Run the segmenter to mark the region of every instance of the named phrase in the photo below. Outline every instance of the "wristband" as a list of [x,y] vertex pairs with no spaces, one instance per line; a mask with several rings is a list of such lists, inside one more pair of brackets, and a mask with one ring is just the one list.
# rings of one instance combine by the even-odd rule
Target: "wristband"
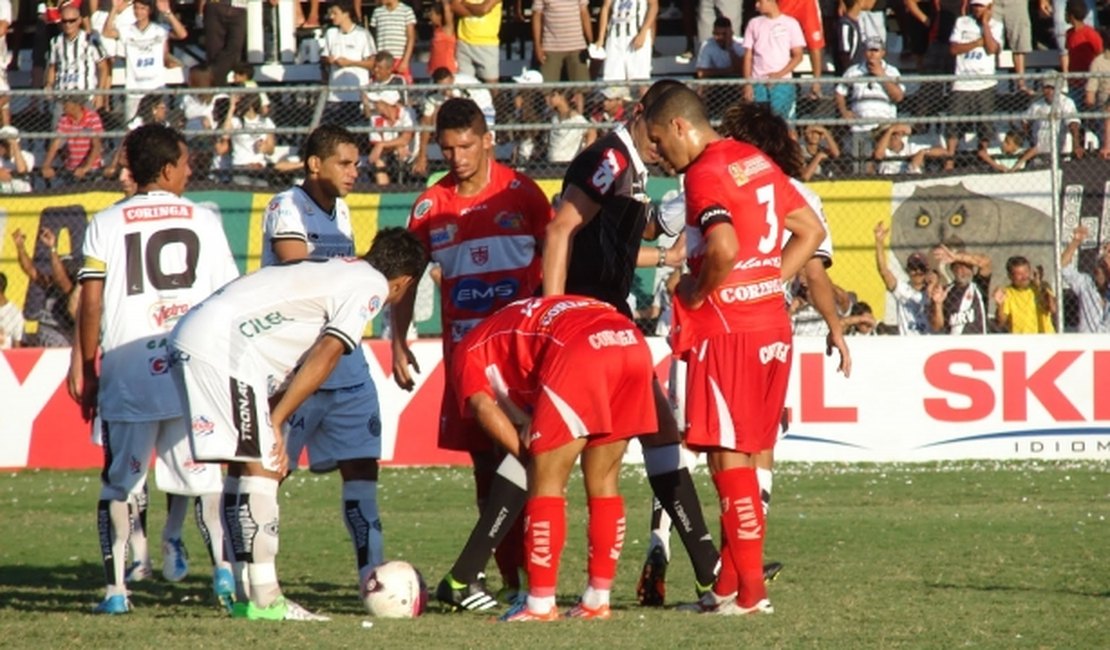
[[656,266],[658,268],[662,268],[666,266],[666,250],[660,245],[657,249],[659,256]]

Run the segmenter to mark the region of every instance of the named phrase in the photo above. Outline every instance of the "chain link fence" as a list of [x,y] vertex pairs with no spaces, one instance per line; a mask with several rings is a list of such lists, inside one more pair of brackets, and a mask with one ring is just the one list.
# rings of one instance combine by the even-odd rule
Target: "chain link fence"
[[[806,153],[808,182],[823,200],[837,254],[830,275],[855,303],[867,303],[878,320],[893,324],[894,310],[876,270],[874,225],[889,223],[891,268],[900,275],[907,256],[917,251],[932,259],[933,249],[944,242],[990,258],[993,270],[989,293],[1006,284],[1006,260],[1025,255],[1061,299],[1055,325],[1065,331],[1078,327],[1080,303],[1072,286],[1064,284],[1058,260],[1080,224],[1087,233],[1076,254],[1080,274],[1096,274],[1105,244],[1110,241],[1110,207],[1104,198],[1110,178],[1107,97],[1096,90],[1087,103],[1087,77],[1050,73],[1024,76],[1035,95],[1019,92],[1014,74],[993,76],[992,112],[953,115],[953,76],[866,77],[841,85],[836,78],[822,78],[821,96],[811,96],[813,79],[784,80],[777,85],[794,87],[792,121]],[[498,160],[529,173],[551,195],[558,193],[566,164],[581,147],[629,116],[642,84],[498,84],[450,87],[431,84],[366,88],[359,103],[341,109],[330,102],[327,85],[289,85],[197,91],[186,88],[165,88],[143,103],[123,90],[101,91],[105,106],[98,114],[103,131],[60,138],[54,173],[43,174],[43,161],[58,135],[57,121],[64,110],[80,117],[83,103],[66,108],[66,98],[34,90],[13,90],[10,97],[18,138],[0,137],[0,154],[23,157],[27,167],[0,175],[0,216],[3,233],[0,268],[10,278],[8,295],[34,314],[35,293],[20,272],[12,235],[17,229],[28,236],[28,252],[36,265],[49,264],[49,251],[32,235],[47,228],[60,234],[60,249],[78,252],[88,217],[119,198],[117,148],[134,121],[124,116],[125,105],[139,105],[144,119],[165,120],[185,132],[194,159],[190,193],[219,207],[244,271],[257,267],[260,254],[260,214],[270,196],[301,177],[300,142],[320,122],[340,120],[364,137],[363,170],[350,201],[354,211],[357,245],[364,248],[380,225],[402,225],[417,194],[445,165],[431,135],[431,116],[447,90],[489,100]],[[687,80],[705,98],[712,120],[745,95],[743,82]],[[67,155],[72,141],[87,137],[100,141],[102,164],[78,175]],[[651,320],[663,274],[649,268],[637,281],[637,302]],[[889,82],[902,85],[902,100],[876,112],[875,93]],[[657,201],[678,182],[660,173],[652,178],[648,193]],[[407,143],[378,157],[375,144],[402,137]],[[420,332],[438,333],[437,316],[428,312]],[[932,264],[943,278],[951,273],[947,265],[933,259]]]

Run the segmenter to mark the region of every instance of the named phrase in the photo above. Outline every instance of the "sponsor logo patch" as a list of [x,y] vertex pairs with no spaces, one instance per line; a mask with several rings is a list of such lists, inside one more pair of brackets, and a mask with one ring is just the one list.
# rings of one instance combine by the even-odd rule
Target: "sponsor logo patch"
[[206,416],[202,415],[192,417],[191,427],[192,433],[197,436],[204,436],[212,434],[214,432],[215,428],[214,422]]
[[610,148],[604,151],[600,161],[594,173],[590,179],[590,183],[598,193],[605,194],[611,189],[616,179],[627,166],[627,162],[617,150]]
[[191,304],[174,301],[160,301],[153,304],[148,311],[149,316],[149,320],[153,327],[166,331],[172,330],[177,321],[189,311]]
[[413,208],[412,215],[414,219],[419,219],[425,216],[430,210],[433,204],[432,200],[427,198],[418,202]]
[[457,230],[457,226],[453,224],[449,224],[439,228],[432,229],[430,233],[430,240],[432,247],[441,247],[449,245],[454,241]]
[[469,311],[488,312],[494,304],[506,302],[517,296],[519,289],[519,284],[517,280],[510,278],[506,278],[492,284],[487,283],[475,278],[466,278],[458,283],[453,289],[452,296],[453,303],[458,307]]
[[167,357],[159,356],[161,357],[152,357],[148,359],[148,363],[149,371],[152,376],[162,375],[167,373],[171,364]]
[[489,247],[487,246],[470,247],[470,258],[473,263],[478,266],[483,266],[489,262]]
[[151,205],[149,206],[133,206],[124,209],[123,214],[125,222],[129,223],[137,221],[146,221],[177,218],[184,219],[192,219],[192,207],[185,205]]
[[522,229],[524,223],[523,216],[519,213],[506,211],[502,211],[496,216],[495,221],[496,225],[503,229],[517,231]]

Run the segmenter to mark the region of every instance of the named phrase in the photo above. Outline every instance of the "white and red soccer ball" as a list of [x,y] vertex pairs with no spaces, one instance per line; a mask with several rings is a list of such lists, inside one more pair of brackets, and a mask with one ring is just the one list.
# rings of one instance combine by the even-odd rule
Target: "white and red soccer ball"
[[375,617],[397,619],[414,618],[423,614],[427,605],[428,595],[425,581],[417,569],[407,562],[401,561],[390,561],[376,567],[368,576],[362,587],[363,600],[369,614]]

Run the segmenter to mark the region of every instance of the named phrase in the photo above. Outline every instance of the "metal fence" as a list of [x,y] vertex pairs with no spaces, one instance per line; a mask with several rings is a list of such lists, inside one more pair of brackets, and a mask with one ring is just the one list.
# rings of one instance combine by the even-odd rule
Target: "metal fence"
[[[968,251],[989,255],[994,269],[991,290],[1006,284],[1005,260],[1024,254],[1062,298],[1056,321],[1059,329],[1075,329],[1079,302],[1062,281],[1058,259],[1080,223],[1091,233],[1078,250],[1079,270],[1091,274],[1110,235],[1110,205],[1104,201],[1110,174],[1107,105],[1085,106],[1082,76],[1052,73],[1026,76],[1037,96],[1011,91],[1016,76],[996,75],[995,110],[989,114],[953,115],[950,108],[952,76],[909,76],[897,79],[906,89],[895,118],[844,119],[836,101],[838,78],[823,79],[821,97],[809,97],[813,79],[782,81],[797,88],[793,119],[810,161],[811,185],[824,201],[836,249],[836,262],[830,272],[835,282],[889,323],[894,315],[875,269],[873,228],[880,220],[890,224],[892,266],[898,274],[911,251],[929,255],[937,244],[958,241]],[[240,252],[247,270],[257,265],[257,217],[269,195],[299,180],[298,149],[305,135],[332,113],[326,84],[207,90],[207,97],[185,87],[160,90],[168,111],[164,119],[184,130],[194,155],[191,191],[238,191],[249,197],[240,209],[223,205],[225,220],[242,218]],[[615,125],[613,110],[631,110],[631,102],[604,101],[607,84],[500,84],[465,87],[464,91],[489,90],[495,108],[496,157],[538,179],[549,194],[557,193],[566,165],[555,151],[572,150]],[[17,273],[10,235],[17,227],[30,234],[46,226],[58,207],[80,203],[84,218],[118,197],[118,182],[95,169],[79,180],[61,168],[49,180],[41,172],[43,156],[53,138],[62,98],[39,91],[14,90],[10,96],[21,149],[31,168],[0,183],[4,239],[0,264],[11,280]],[[403,224],[415,195],[429,175],[446,168],[433,142],[427,143],[427,168],[414,168],[414,146],[379,169],[366,160],[353,199],[358,244],[366,244],[378,225]],[[410,129],[416,143],[433,128],[421,122],[445,87],[427,84],[407,86],[401,96],[413,126],[383,125],[373,111],[348,113],[348,127],[366,137],[364,155],[372,153],[372,142]],[[126,90],[105,91],[106,107],[99,114],[105,131],[88,135],[103,142],[104,169],[114,173],[114,153],[127,130]],[[230,96],[259,97],[265,93],[265,125],[224,130]],[[742,81],[687,81],[702,94],[714,120],[743,95]],[[236,166],[219,141],[230,135],[233,147],[272,132],[275,147],[253,166]],[[650,270],[641,275],[636,297],[648,320],[662,275]],[[189,95],[213,106],[210,124],[186,124],[183,100]],[[572,108],[581,103],[585,120],[553,121],[552,94],[558,92]],[[1062,100],[1044,104],[1044,82],[1077,99],[1075,111]],[[677,183],[659,174],[648,189],[655,200]],[[631,98],[644,90],[639,84],[623,84]],[[883,78],[870,77],[855,83],[882,84]],[[942,276],[950,272],[945,264],[933,263]],[[873,150],[895,141],[880,157]],[[4,140],[10,156],[14,141]]]

